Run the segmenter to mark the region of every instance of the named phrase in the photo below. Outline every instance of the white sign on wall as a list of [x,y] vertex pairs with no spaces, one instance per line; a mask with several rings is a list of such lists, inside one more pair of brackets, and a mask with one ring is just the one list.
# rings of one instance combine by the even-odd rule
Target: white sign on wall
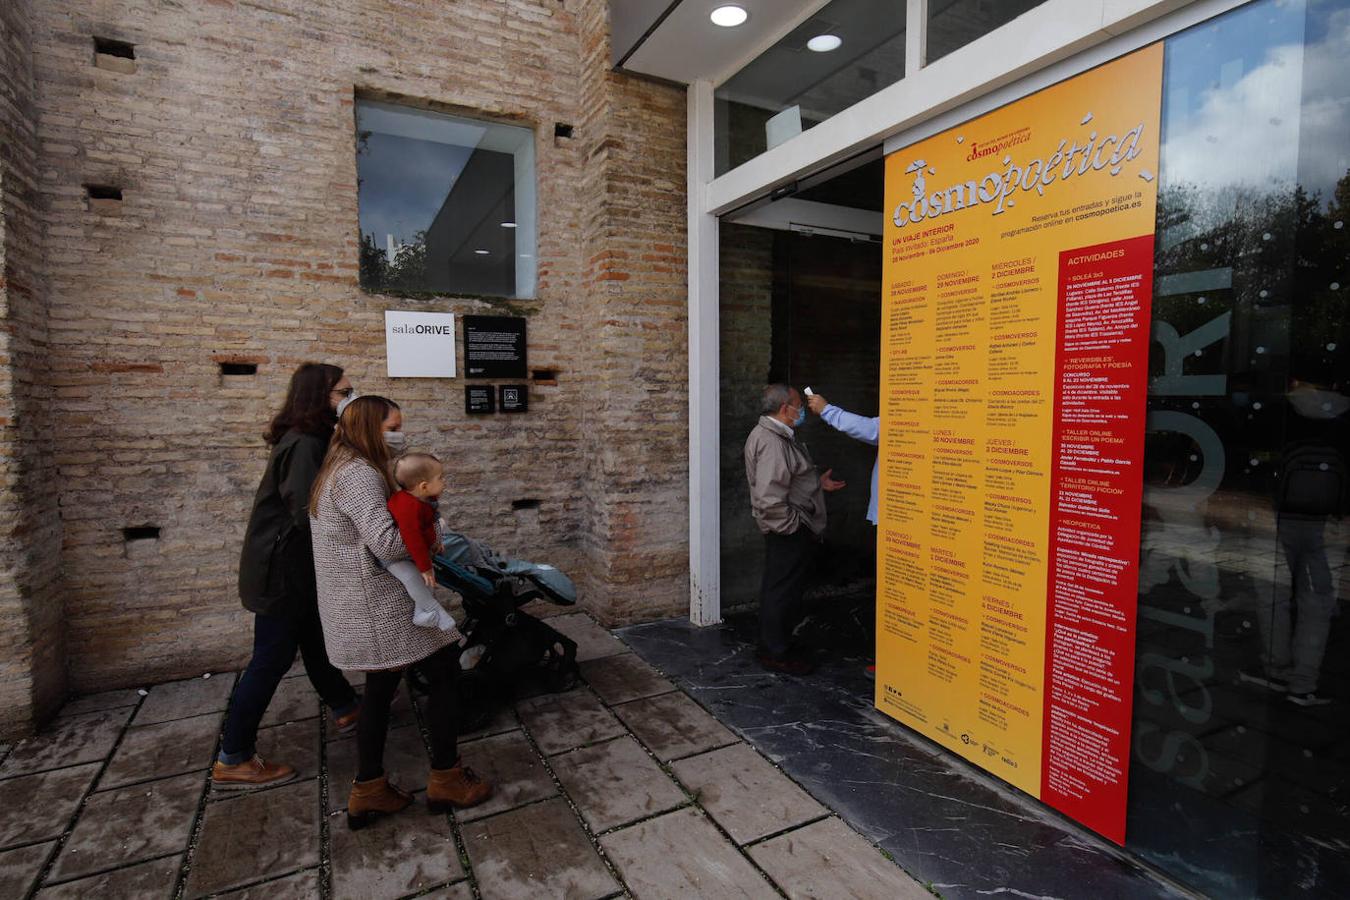
[[452,378],[456,376],[455,334],[454,313],[385,311],[387,374],[392,377]]

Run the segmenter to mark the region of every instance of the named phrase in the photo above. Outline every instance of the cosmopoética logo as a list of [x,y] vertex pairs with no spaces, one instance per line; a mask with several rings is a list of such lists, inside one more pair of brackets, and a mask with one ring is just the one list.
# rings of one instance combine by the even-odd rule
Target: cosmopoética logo
[[390,334],[415,335],[433,335],[454,336],[454,325],[436,325],[424,324],[413,325],[406,324],[390,326]]

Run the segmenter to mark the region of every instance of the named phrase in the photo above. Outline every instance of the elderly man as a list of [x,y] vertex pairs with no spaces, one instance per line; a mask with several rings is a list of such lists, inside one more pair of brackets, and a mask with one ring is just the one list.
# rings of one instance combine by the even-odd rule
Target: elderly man
[[765,538],[765,557],[761,590],[759,662],[767,669],[790,674],[807,675],[815,668],[808,656],[791,650],[791,635],[801,616],[801,602],[805,584],[827,523],[823,493],[842,489],[845,483],[831,478],[831,469],[819,474],[805,447],[796,440],[795,429],[805,421],[806,412],[798,391],[784,384],[771,384],[763,391],[759,421],[748,437],[744,452],[753,515]]

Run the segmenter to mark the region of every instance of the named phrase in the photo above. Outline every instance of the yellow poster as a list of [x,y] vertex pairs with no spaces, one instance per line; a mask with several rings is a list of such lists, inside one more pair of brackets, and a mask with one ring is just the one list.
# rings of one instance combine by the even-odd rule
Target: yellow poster
[[1144,406],[1158,153],[1162,47],[1156,44],[889,155],[886,161],[887,225],[884,244],[876,704],[882,711],[1112,838],[1123,840]]

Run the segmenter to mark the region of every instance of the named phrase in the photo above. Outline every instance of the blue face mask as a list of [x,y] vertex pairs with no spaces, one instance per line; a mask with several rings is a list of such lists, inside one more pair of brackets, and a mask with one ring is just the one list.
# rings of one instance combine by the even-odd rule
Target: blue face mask
[[805,407],[800,407],[796,418],[792,426],[794,429],[802,426],[806,422],[807,415]]

